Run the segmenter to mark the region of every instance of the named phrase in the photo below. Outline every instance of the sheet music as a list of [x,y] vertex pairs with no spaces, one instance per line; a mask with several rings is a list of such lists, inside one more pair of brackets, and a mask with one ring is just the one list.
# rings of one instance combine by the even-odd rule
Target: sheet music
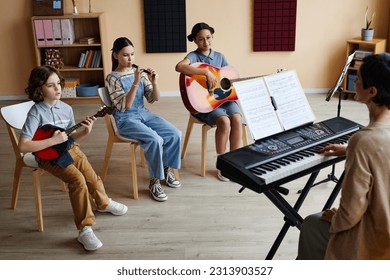
[[329,92],[326,98],[326,101],[329,101],[330,99],[339,88],[340,87],[342,82],[344,79],[348,69],[354,57],[356,52],[354,52],[348,56],[346,63],[337,81],[335,86],[331,92]]
[[279,116],[281,124],[284,130],[288,130],[295,127],[315,121],[315,117],[301,86],[295,71],[290,70],[288,71],[283,71],[277,74],[267,76],[263,77],[265,81],[271,96],[274,98],[277,105],[277,112]]
[[264,80],[262,78],[258,78],[234,83],[238,98],[241,107],[247,124],[254,139],[258,139],[281,132],[282,130],[278,120],[277,115],[271,102],[271,100],[266,88]]
[[[291,70],[255,79],[252,79],[234,83],[235,88],[241,108],[252,136],[256,140],[314,121],[315,117],[312,111],[298,79],[296,72]],[[271,102],[271,95],[276,104],[276,111]]]

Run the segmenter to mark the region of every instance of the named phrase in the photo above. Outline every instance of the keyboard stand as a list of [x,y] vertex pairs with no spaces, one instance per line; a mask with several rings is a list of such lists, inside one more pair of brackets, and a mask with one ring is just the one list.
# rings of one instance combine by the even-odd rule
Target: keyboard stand
[[[285,200],[277,190],[273,188],[269,190],[264,192],[267,197],[285,216],[284,218],[285,222],[277,237],[272,246],[266,257],[266,260],[271,260],[274,256],[285,236],[290,227],[296,227],[300,230],[303,219],[298,212],[318,175],[320,171],[319,170],[312,173],[309,178],[305,186],[301,191],[299,196],[293,207]],[[340,191],[344,175],[344,172],[343,172],[328,199],[323,207],[322,211],[326,209],[331,207]]]

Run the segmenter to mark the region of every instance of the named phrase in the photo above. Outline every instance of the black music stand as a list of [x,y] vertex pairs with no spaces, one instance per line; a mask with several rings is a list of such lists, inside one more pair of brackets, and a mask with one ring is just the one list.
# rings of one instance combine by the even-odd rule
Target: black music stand
[[[346,63],[337,81],[335,86],[329,90],[325,100],[329,102],[332,96],[337,92],[339,93],[338,102],[337,113],[337,117],[340,117],[341,111],[341,101],[343,92],[343,88],[341,86],[342,83],[345,78],[348,69],[355,55],[354,51],[352,54],[348,56]],[[337,183],[338,179],[335,175],[335,163],[334,165],[333,163],[331,172],[326,176],[328,177],[312,185],[312,187],[316,186],[317,185],[331,181]]]

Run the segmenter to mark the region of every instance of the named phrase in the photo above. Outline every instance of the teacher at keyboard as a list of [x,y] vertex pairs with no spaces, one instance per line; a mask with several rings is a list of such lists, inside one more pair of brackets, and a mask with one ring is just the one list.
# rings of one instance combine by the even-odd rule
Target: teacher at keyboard
[[389,170],[390,146],[390,54],[385,53],[377,55],[371,55],[365,58],[355,81],[357,101],[366,104],[369,114],[369,124],[352,136],[347,147],[339,146],[329,146],[323,149],[324,155],[346,155],[345,174],[343,182],[339,207],[331,209],[306,217],[302,225],[299,241],[298,252],[298,259],[364,259],[390,259],[390,174]]

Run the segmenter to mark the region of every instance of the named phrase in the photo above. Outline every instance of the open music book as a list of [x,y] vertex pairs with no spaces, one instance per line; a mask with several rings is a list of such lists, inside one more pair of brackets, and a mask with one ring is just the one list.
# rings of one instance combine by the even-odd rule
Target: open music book
[[288,70],[275,74],[269,75],[259,78],[246,80],[234,83],[239,102],[248,127],[254,139],[257,140],[287,130],[306,124],[313,122],[315,117],[310,106],[299,81],[296,71],[292,70]]

